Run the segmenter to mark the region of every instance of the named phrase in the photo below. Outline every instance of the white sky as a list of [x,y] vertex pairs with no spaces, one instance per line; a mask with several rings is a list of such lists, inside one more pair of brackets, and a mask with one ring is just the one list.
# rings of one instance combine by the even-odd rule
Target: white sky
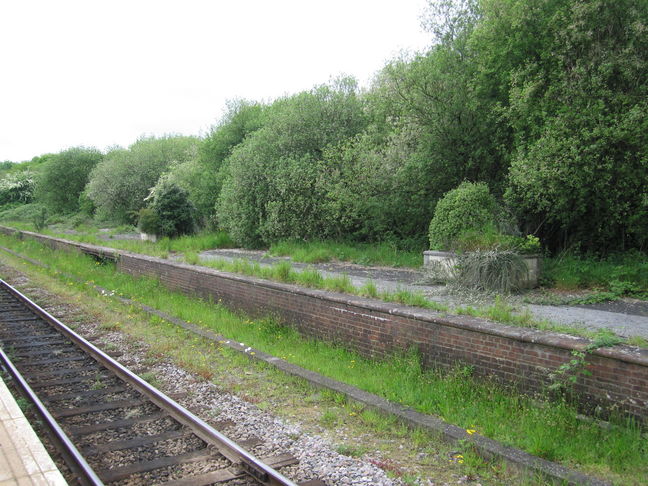
[[403,50],[423,50],[432,38],[419,27],[426,0],[119,0],[0,0],[0,160],[24,161],[41,154],[80,145],[104,148],[114,145],[128,146],[143,134],[204,134],[222,114],[227,99],[267,100],[313,87],[341,74],[354,75],[364,87],[384,64]]

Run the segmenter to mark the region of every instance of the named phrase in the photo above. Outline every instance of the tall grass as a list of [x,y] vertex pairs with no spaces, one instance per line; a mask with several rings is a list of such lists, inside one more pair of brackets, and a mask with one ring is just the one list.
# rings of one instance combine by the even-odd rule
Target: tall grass
[[570,290],[592,288],[616,293],[622,295],[626,294],[644,298],[648,298],[648,255],[637,251],[630,251],[622,254],[612,255],[606,258],[584,257],[571,254],[563,254],[553,258],[546,258],[543,267],[543,278],[546,285],[560,289]]
[[393,245],[386,243],[345,243],[333,241],[283,241],[272,244],[269,250],[270,255],[291,257],[294,261],[308,263],[319,263],[335,261],[349,262],[358,264],[417,268],[422,265],[422,251],[402,250]]
[[[548,459],[578,466],[584,472],[598,475],[622,484],[640,484],[648,475],[648,444],[640,427],[631,420],[615,417],[610,427],[601,427],[594,421],[582,421],[574,407],[563,401],[553,402],[512,392],[475,374],[470,367],[458,367],[451,371],[439,369],[424,369],[416,352],[407,352],[382,361],[367,359],[342,347],[302,337],[293,329],[282,325],[271,319],[251,320],[232,313],[219,304],[197,300],[165,289],[158,281],[147,278],[135,279],[129,275],[118,273],[112,264],[101,265],[89,258],[61,252],[54,252],[33,241],[19,241],[1,235],[2,244],[51,265],[50,275],[96,298],[90,286],[91,282],[185,320],[272,354],[309,369],[411,407],[421,412],[435,414],[452,423]],[[61,272],[71,273],[86,283],[68,282]],[[176,340],[178,335],[168,324],[164,324]]]
[[[165,257],[172,253],[196,253],[211,249],[222,248],[232,248],[236,245],[225,231],[205,231],[192,235],[186,235],[176,238],[163,238],[154,243],[150,241],[115,239],[111,237],[117,234],[116,230],[108,232],[108,239],[103,238],[95,227],[77,227],[78,233],[69,233],[55,228],[41,230],[40,233],[69,240],[101,246],[105,246],[135,253],[140,253],[160,257]],[[11,222],[6,224],[18,229],[28,231],[35,231],[32,224]],[[125,227],[121,229],[132,231],[133,227]]]

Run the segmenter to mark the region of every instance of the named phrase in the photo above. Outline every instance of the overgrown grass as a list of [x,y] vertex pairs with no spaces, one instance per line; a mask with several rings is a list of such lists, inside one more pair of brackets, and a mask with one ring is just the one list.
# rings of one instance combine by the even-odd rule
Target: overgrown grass
[[637,251],[631,251],[621,254],[613,255],[604,259],[599,259],[592,257],[581,257],[570,254],[566,254],[546,259],[543,265],[543,278],[545,285],[559,289],[569,290],[582,289],[596,289],[609,294],[605,297],[609,299],[625,295],[641,298],[648,298],[648,255]]
[[230,261],[222,259],[213,259],[205,260],[198,258],[192,253],[185,261],[192,264],[198,264],[227,272],[238,273],[286,283],[292,283],[311,288],[316,288],[374,298],[379,298],[385,301],[406,304],[444,312],[448,311],[448,307],[429,300],[422,294],[403,289],[392,292],[383,291],[379,292],[373,283],[369,282],[358,288],[355,287],[347,275],[324,276],[315,269],[311,268],[301,271],[295,271],[289,262],[280,262],[276,264],[267,266],[241,259]]
[[422,265],[422,251],[403,250],[394,245],[386,243],[345,243],[333,241],[283,241],[270,245],[269,254],[277,256],[290,256],[294,261],[308,263],[320,263],[334,261],[349,262],[364,265],[371,265],[418,268]]
[[[222,231],[205,231],[192,235],[186,235],[176,238],[163,238],[154,243],[150,241],[115,239],[111,237],[121,232],[132,232],[135,227],[123,227],[113,228],[106,234],[108,238],[101,238],[98,228],[91,226],[80,226],[74,230],[79,233],[66,232],[63,227],[55,226],[48,229],[42,229],[39,233],[69,240],[101,246],[105,246],[136,253],[140,253],[158,257],[168,257],[170,253],[197,253],[208,249],[225,248],[231,248],[235,246],[228,234]],[[20,230],[35,231],[33,224],[12,221],[5,224]]]
[[[614,416],[611,427],[601,427],[597,423],[579,419],[577,411],[565,401],[552,402],[511,392],[481,377],[474,376],[471,368],[460,367],[451,371],[422,369],[419,357],[413,351],[384,361],[369,360],[337,346],[300,337],[293,329],[280,325],[272,319],[251,320],[233,314],[217,303],[206,302],[168,291],[156,280],[145,278],[136,279],[117,272],[113,265],[101,265],[88,258],[61,252],[54,252],[33,241],[19,241],[2,235],[2,244],[46,263],[52,267],[51,275],[89,295],[96,295],[89,284],[93,282],[113,291],[224,335],[232,339],[260,349],[307,368],[424,412],[438,415],[450,422],[548,459],[578,466],[581,470],[624,484],[640,484],[648,475],[648,447],[645,432],[631,420]],[[194,352],[181,357],[208,377],[212,359],[207,355]],[[179,331],[165,323],[153,319],[151,324],[169,329],[169,343],[177,338]],[[71,273],[87,284],[68,281],[61,272]],[[158,353],[165,353],[165,344],[159,339]]]
[[[561,290],[591,289],[599,292],[591,296],[569,301],[570,304],[600,302],[626,296],[648,299],[648,255],[634,250],[604,258],[584,257],[567,253],[552,257],[546,257],[543,261],[542,282],[544,286]],[[397,245],[388,243],[346,243],[327,240],[323,241],[281,241],[270,246],[269,253],[276,256],[289,256],[295,261],[307,263],[318,263],[334,261],[351,262],[357,264],[417,268],[422,264],[421,250],[403,249]],[[189,253],[218,248],[232,248],[236,246],[226,232],[204,232],[171,240],[165,238],[156,243],[129,240],[105,239],[99,238],[98,228],[92,224],[72,224],[66,220],[40,232],[49,235],[166,258],[171,253]],[[33,223],[11,220],[4,223],[18,229],[35,231]],[[121,227],[110,230],[109,236],[124,231],[133,231],[134,227]],[[80,234],[72,234],[64,230],[66,226],[75,228]]]

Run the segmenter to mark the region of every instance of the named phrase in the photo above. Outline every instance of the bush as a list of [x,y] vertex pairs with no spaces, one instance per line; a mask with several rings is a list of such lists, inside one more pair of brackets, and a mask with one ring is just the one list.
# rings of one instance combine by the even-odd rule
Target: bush
[[430,248],[436,250],[451,249],[461,236],[473,232],[481,233],[494,231],[497,226],[499,210],[497,203],[485,183],[478,183],[464,182],[458,187],[450,191],[438,202],[432,219],[429,228]]
[[78,204],[79,212],[87,216],[93,216],[96,210],[96,207],[93,201],[88,197],[87,190],[83,190],[79,196]]
[[47,206],[52,213],[71,213],[79,210],[79,197],[88,182],[91,171],[103,160],[103,154],[95,148],[75,147],[61,152],[49,158],[44,165],[36,190],[37,199]]
[[41,207],[32,217],[32,222],[36,230],[36,231],[40,231],[44,229],[47,225],[47,210],[45,207]]
[[[196,228],[195,217],[196,209],[189,200],[188,192],[163,177],[151,192],[151,194],[148,199],[152,199],[151,209],[157,218],[157,231],[153,233],[162,236],[174,237],[181,235],[194,233]],[[151,220],[151,216],[146,214],[145,219]],[[140,225],[142,215],[140,211]]]
[[0,212],[0,221],[10,221],[33,222],[35,217],[39,214],[44,207],[43,205],[36,203],[31,203],[17,206],[5,206]]
[[145,199],[151,188],[155,186],[161,176],[175,164],[181,164],[194,158],[198,143],[196,137],[174,136],[167,136],[158,138],[141,138],[127,149],[115,149],[110,151],[102,162],[95,167],[91,175],[85,192],[95,205],[98,219],[112,221],[119,223],[132,223],[139,210],[146,205]]
[[159,219],[157,213],[153,209],[149,208],[142,208],[139,212],[138,229],[143,233],[155,235],[159,234]]
[[216,205],[218,222],[238,243],[248,247],[260,247],[280,239],[311,239],[325,236],[324,208],[327,195],[322,183],[328,166],[322,155],[327,149],[356,134],[366,126],[366,117],[356,91],[355,83],[350,80],[341,80],[331,86],[322,86],[309,91],[275,101],[268,109],[263,127],[251,133],[240,143],[233,148],[223,167],[223,186]]
[[3,176],[0,180],[0,204],[19,203],[23,204],[32,202],[35,185],[35,178],[31,171],[27,170],[17,172],[9,173]]

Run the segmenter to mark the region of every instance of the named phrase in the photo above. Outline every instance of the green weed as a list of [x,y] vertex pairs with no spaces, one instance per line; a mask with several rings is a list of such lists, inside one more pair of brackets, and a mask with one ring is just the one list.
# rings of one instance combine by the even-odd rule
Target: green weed
[[331,429],[337,426],[340,421],[339,414],[335,411],[330,409],[326,409],[321,415],[319,421],[322,426],[326,428]]
[[641,298],[648,298],[648,259],[645,254],[637,251],[629,251],[629,252],[613,255],[603,259],[564,254],[551,258],[546,258],[543,264],[543,280],[545,285],[567,290],[584,289],[596,289],[605,294],[601,297],[614,299],[626,295]]
[[272,244],[269,250],[270,254],[276,256],[289,256],[295,261],[307,263],[318,263],[334,261],[346,261],[358,264],[419,268],[422,263],[422,249],[416,251],[400,249],[396,246],[388,243],[345,243],[327,240],[329,241],[284,241]]
[[335,449],[339,454],[351,457],[358,458],[363,456],[370,450],[366,447],[347,444],[339,444]]
[[145,372],[140,375],[140,379],[141,378],[147,382],[152,386],[155,387],[159,387],[161,383],[154,373],[152,372]]

